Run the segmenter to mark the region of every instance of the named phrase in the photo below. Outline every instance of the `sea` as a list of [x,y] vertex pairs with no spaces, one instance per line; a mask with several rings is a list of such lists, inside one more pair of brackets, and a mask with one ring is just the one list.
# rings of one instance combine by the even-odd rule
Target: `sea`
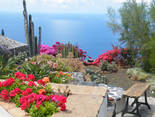
[[[33,13],[32,15],[32,19],[34,23],[35,27],[35,35],[38,36],[38,27],[41,26],[42,28],[42,44],[46,44],[50,46],[51,45],[58,41],[61,42],[65,43],[69,42],[79,46],[79,48],[83,49],[83,50],[87,51],[87,55],[92,57],[94,59],[104,52],[110,49],[112,49],[112,45],[120,46],[120,44],[118,40],[120,36],[119,34],[114,34],[108,26],[107,24],[108,20],[109,20],[107,15],[105,14],[43,14]],[[3,28],[5,32],[5,36],[23,43],[25,43],[24,21],[24,18],[22,13],[6,13],[2,12],[4,13],[0,13],[0,30]]]

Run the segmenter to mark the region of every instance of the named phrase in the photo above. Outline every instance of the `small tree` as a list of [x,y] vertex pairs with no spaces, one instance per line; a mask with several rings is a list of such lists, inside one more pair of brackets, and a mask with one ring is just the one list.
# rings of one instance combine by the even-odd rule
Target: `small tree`
[[133,58],[136,58],[136,55],[140,55],[142,58],[144,65],[144,69],[147,65],[148,70],[149,69],[151,68],[151,64],[150,64],[148,59],[149,59],[151,52],[150,48],[148,45],[152,39],[155,39],[155,0],[152,1],[149,7],[148,8],[147,3],[141,2],[142,3],[137,3],[136,0],[127,0],[127,2],[124,2],[122,6],[119,10],[120,17],[121,19],[121,23],[117,23],[116,20],[116,14],[114,10],[110,8],[109,10],[108,8],[108,13],[110,20],[108,23],[108,25],[112,30],[115,33],[119,33],[121,36],[119,40],[124,44],[125,44],[127,48],[131,50],[133,53]]

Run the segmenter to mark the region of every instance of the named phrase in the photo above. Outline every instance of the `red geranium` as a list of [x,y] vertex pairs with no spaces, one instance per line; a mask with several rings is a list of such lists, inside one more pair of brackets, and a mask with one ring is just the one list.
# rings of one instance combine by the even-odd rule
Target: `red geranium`
[[0,96],[5,100],[11,99],[10,98],[10,97],[7,90],[5,89],[1,91]]
[[27,89],[22,91],[22,95],[26,96],[27,95],[31,93],[32,93],[32,89],[31,88],[27,88]]
[[14,90],[16,94],[20,94],[20,92],[21,92],[19,88],[15,88]]
[[36,84],[32,81],[31,80],[28,84],[28,86],[36,86]]

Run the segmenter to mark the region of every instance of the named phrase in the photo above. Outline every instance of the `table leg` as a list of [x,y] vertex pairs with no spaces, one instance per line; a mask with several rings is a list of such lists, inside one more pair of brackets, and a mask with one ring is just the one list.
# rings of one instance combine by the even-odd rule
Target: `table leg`
[[116,101],[114,104],[114,109],[112,117],[116,117]]
[[136,109],[138,117],[142,117],[141,116],[139,112],[139,108],[138,108],[140,105],[139,101],[138,103],[138,98],[135,99],[136,105]]
[[145,104],[147,105],[148,109],[152,110],[151,109],[151,108],[148,103],[147,98],[147,92],[145,90]]
[[136,102],[135,103],[135,99],[134,102],[130,105],[133,107]]
[[129,101],[129,97],[127,97],[127,98],[124,110],[123,111],[121,116],[123,117],[124,115],[128,110]]

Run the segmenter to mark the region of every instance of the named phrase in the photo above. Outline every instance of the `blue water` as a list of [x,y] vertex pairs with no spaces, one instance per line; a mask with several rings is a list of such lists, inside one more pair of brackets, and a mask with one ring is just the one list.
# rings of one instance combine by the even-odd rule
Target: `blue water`
[[[98,55],[103,53],[102,49],[103,50],[107,50],[112,48],[112,44],[117,45],[118,45],[118,41],[119,35],[114,35],[108,27],[107,24],[108,19],[106,15],[96,14],[44,14],[33,14],[33,20],[35,24],[35,27],[36,35],[38,35],[38,27],[41,26],[42,28],[42,43],[44,44],[51,45],[58,41],[67,43],[68,41],[74,44],[78,44],[80,48],[87,51],[88,55],[94,57],[92,58],[96,58]],[[24,43],[25,42],[24,21],[22,13],[21,14],[13,13],[0,13],[0,29],[4,28],[6,36],[13,39]]]

